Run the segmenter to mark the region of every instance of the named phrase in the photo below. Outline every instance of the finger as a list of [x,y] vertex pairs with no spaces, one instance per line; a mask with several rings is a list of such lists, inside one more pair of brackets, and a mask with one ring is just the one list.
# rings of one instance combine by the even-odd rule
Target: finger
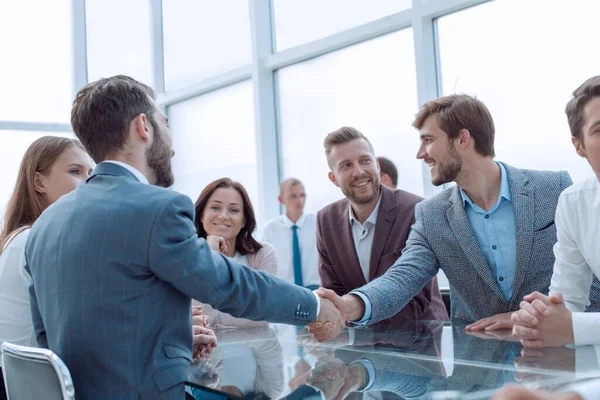
[[541,300],[537,299],[531,303],[531,304],[534,309],[540,314],[544,316],[545,316],[549,315],[550,311],[551,311],[549,306],[553,303],[547,304]]
[[554,304],[559,304],[564,303],[564,299],[562,293],[558,292],[554,293],[550,296],[550,298],[551,302]]
[[192,316],[202,315],[203,311],[203,306],[201,305],[197,306],[193,306],[192,309]]
[[321,287],[320,288],[316,290],[316,292],[320,297],[325,298],[335,303],[335,299],[336,301],[339,296],[332,290]]
[[485,318],[467,326],[466,329],[469,330],[476,331],[481,330],[493,324],[494,322],[492,318]]
[[523,348],[521,352],[521,356],[523,357],[530,358],[542,358],[545,354],[545,353],[543,349],[533,348]]
[[525,347],[537,348],[541,348],[545,347],[545,345],[543,341],[539,339],[523,339],[522,341],[521,339],[521,344]]
[[531,328],[524,326],[519,325],[515,325],[513,328],[513,334],[519,339],[524,339],[535,340],[539,339],[539,329],[535,328]]
[[531,303],[523,301],[520,305],[521,309],[516,312],[517,313],[519,321],[516,323],[520,325],[532,326],[533,327],[540,323],[539,318],[543,318],[543,313],[537,310]]
[[523,300],[530,302],[536,299],[542,299],[546,297],[548,297],[537,291],[536,291],[523,297]]
[[[500,329],[507,328],[503,322],[501,321],[499,321],[485,328],[485,331],[492,331]],[[509,326],[512,327],[512,325]]]

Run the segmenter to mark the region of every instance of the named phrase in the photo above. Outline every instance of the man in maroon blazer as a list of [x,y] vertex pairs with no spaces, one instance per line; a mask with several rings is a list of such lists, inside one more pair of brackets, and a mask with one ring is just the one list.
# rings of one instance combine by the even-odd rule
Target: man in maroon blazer
[[[333,203],[320,210],[317,217],[317,246],[319,254],[319,272],[322,286],[333,290],[340,296],[360,287],[382,275],[391,267],[401,254],[414,219],[414,206],[423,198],[407,192],[388,188],[381,185],[379,167],[371,144],[363,134],[351,127],[343,127],[327,135],[324,144],[328,163],[330,168],[329,179],[342,190],[346,198]],[[391,318],[392,323],[410,320],[448,320],[448,315],[440,294],[436,278],[434,278],[397,314]]]

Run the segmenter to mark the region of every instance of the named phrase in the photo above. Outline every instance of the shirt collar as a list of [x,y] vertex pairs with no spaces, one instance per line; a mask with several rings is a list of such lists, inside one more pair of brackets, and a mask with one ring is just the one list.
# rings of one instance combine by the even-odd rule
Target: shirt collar
[[126,169],[134,175],[141,183],[145,184],[149,184],[148,180],[142,173],[132,166],[128,164],[119,161],[111,160],[106,160],[102,162],[108,163],[112,163],[120,166]]
[[[379,199],[374,208],[371,214],[367,219],[363,225],[367,223],[368,222],[373,225],[377,224],[376,223],[377,218],[382,198],[382,194],[381,192]],[[350,224],[351,226],[354,222],[354,221],[358,222],[358,221],[354,216],[354,215],[351,204],[350,203],[349,210],[349,218]]]
[[[503,198],[509,201],[512,201],[512,197],[509,184],[507,173],[505,168],[502,163],[496,162],[500,168],[501,172],[501,185],[498,199],[496,203],[492,208],[492,211],[498,205]],[[470,204],[473,208],[475,205],[470,198],[462,188],[459,188],[460,194],[463,201],[463,205]]]
[[290,228],[294,225],[298,226],[300,229],[303,226],[306,219],[304,214],[302,214],[298,220],[294,223],[294,222],[290,220],[286,214],[283,214],[283,219],[284,225],[289,228]]

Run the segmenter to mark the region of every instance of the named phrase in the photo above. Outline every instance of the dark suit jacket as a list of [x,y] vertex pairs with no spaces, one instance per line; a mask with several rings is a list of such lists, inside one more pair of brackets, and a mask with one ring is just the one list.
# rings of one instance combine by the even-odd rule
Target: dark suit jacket
[[88,181],[46,209],[32,227],[25,250],[26,266],[30,269],[33,281],[30,287],[32,318],[39,344],[54,351],[64,360],[72,376],[78,400],[95,399],[183,399],[188,366],[192,356],[191,297],[237,317],[303,325],[316,318],[317,301],[310,290],[293,285],[264,272],[257,272],[211,250],[204,239],[199,239],[194,226],[194,208],[190,198],[174,191],[140,183],[133,174],[121,166],[109,163],[100,163]]
[[[346,198],[331,204],[320,210],[317,216],[317,246],[319,253],[319,270],[322,286],[333,290],[339,295],[345,294],[368,283],[363,274],[354,245],[349,218],[350,201]],[[404,247],[414,219],[414,207],[422,198],[410,193],[381,186],[382,198],[377,219],[370,259],[369,282],[382,275],[390,268],[399,257]],[[410,320],[423,320],[448,319],[448,315],[440,294],[436,277],[426,284],[420,292],[398,313],[389,320],[396,322],[402,322]]]

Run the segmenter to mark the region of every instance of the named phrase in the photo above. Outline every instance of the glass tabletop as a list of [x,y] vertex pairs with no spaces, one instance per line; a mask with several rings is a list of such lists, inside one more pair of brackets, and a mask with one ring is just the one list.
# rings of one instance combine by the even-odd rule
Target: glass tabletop
[[471,334],[465,333],[465,324],[459,322],[427,321],[417,321],[403,324],[381,324],[368,327],[348,327],[335,340],[324,343],[316,343],[305,329],[284,325],[276,325],[260,328],[215,331],[219,345],[209,357],[190,363],[188,392],[198,399],[241,398],[336,399],[488,399],[498,388],[510,383],[520,384],[533,389],[558,390],[572,382],[600,375],[600,346],[589,346],[534,349],[524,349],[519,342],[512,339],[509,331]]

